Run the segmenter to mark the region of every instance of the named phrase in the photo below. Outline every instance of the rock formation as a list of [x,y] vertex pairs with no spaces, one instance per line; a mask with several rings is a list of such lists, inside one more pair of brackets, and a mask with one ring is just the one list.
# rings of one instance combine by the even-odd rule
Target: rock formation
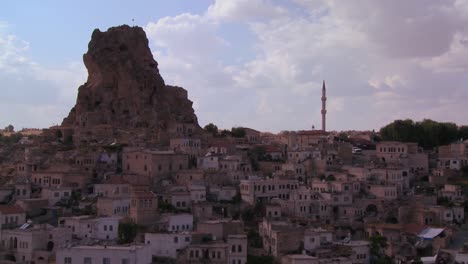
[[191,102],[187,97],[187,91],[181,87],[167,86],[159,73],[158,66],[148,46],[148,40],[142,28],[125,26],[114,27],[103,33],[98,29],[94,30],[87,52],[82,58],[88,71],[88,78],[86,83],[80,86],[76,103],[62,123],[62,128],[66,127],[72,130],[73,140],[88,141],[90,137],[96,140],[105,137],[118,137],[121,130],[128,134],[131,130],[145,131],[154,134],[169,133],[173,128],[176,132],[183,129],[174,127],[178,125],[190,127],[190,131],[200,129]]

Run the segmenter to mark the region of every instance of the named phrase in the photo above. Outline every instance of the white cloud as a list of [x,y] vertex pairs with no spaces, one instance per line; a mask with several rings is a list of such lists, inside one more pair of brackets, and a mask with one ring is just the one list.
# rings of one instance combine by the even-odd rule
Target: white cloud
[[430,69],[436,72],[466,72],[468,69],[468,35],[464,36],[460,33],[457,33],[454,37],[449,49],[447,52],[439,56],[433,57],[426,60],[421,60],[421,65]]
[[[322,80],[326,80],[328,95],[328,129],[358,129],[377,128],[396,118],[433,118],[468,123],[467,117],[450,113],[462,112],[468,93],[464,84],[468,82],[466,57],[468,57],[468,6],[465,0],[388,1],[378,0],[341,1],[296,0],[288,2],[269,0],[217,0],[200,14],[185,13],[149,22],[145,27],[153,53],[165,82],[187,88],[202,126],[211,121],[221,127],[244,125],[263,130],[305,129],[320,123],[320,101]],[[42,97],[34,87],[47,90],[48,97],[43,99],[44,110],[50,115],[55,111],[44,106],[60,101],[67,102],[76,95],[76,86],[84,75],[81,66],[52,68],[33,62],[28,54],[28,43],[17,39],[10,39],[0,33],[0,77],[3,82],[28,91],[36,97]],[[6,98],[12,104],[18,100],[7,87]],[[22,75],[14,74],[15,69],[26,72]],[[244,55],[237,57],[233,53]]]
[[218,21],[252,21],[264,19],[270,19],[282,16],[286,14],[287,10],[279,6],[275,5],[269,0],[216,0],[214,4],[210,5],[207,10],[205,16],[210,19]]
[[17,128],[26,127],[45,127],[61,123],[62,120],[68,113],[75,100],[78,86],[85,81],[86,75],[84,68],[82,64],[74,63],[64,67],[59,68],[46,66],[32,60],[29,54],[31,44],[21,39],[14,35],[0,35],[0,81],[2,84],[2,95],[0,98],[0,112],[2,116],[0,127],[12,124]]
[[[438,118],[431,109],[439,109],[444,104],[433,99],[448,91],[439,88],[449,78],[455,78],[452,83],[460,82],[460,77],[436,75],[465,69],[464,57],[466,52],[464,39],[468,14],[463,1],[392,2],[364,0],[355,2],[335,1],[295,0],[296,6],[279,6],[274,1],[230,1],[218,0],[201,15],[184,14],[161,19],[147,25],[150,40],[157,53],[163,78],[186,88],[198,104],[197,114],[202,122],[214,122],[225,128],[237,124],[251,125],[262,130],[304,129],[320,122],[320,96],[321,80],[326,79],[328,91],[329,129],[354,129],[377,128],[395,118],[418,117],[428,113]],[[244,62],[231,64],[224,61],[222,55],[237,47],[220,36],[225,24],[234,21],[240,23],[254,35],[254,57]],[[460,99],[466,94],[457,83],[451,89],[462,90]],[[450,103],[456,105],[457,98],[452,98]]]

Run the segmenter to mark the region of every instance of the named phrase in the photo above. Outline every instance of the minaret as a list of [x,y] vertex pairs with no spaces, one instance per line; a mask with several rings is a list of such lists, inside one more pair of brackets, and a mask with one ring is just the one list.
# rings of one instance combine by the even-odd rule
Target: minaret
[[326,100],[327,100],[326,96],[326,92],[325,81],[323,81],[322,94],[321,101],[322,99],[322,108],[321,112],[322,116],[322,130],[325,131],[326,131],[326,112],[327,114],[326,105]]

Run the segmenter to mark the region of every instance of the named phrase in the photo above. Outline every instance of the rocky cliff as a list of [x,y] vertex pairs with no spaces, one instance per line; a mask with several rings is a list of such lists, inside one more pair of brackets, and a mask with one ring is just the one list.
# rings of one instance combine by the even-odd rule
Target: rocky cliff
[[88,71],[88,78],[86,83],[79,87],[76,104],[62,123],[62,127],[72,127],[75,135],[79,135],[83,139],[84,134],[93,135],[93,129],[105,127],[111,127],[114,135],[119,130],[144,129],[154,130],[158,133],[166,131],[175,124],[187,125],[195,129],[199,128],[197,118],[192,107],[192,103],[187,97],[187,91],[180,87],[166,85],[158,70],[158,64],[154,59],[148,45],[148,40],[142,28],[125,26],[113,27],[102,33],[99,29],[94,30],[87,52],[83,57],[84,63]]

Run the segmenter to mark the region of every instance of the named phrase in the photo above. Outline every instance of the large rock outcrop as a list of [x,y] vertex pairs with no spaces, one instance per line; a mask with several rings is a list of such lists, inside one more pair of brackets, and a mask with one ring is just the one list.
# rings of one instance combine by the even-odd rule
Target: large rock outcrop
[[142,28],[125,26],[113,27],[102,33],[99,29],[94,30],[87,52],[82,58],[88,71],[88,81],[79,88],[76,104],[62,123],[62,127],[72,128],[74,140],[87,141],[91,138],[98,140],[103,137],[118,137],[122,131],[128,134],[133,130],[144,131],[150,131],[149,134],[169,133],[173,130],[177,132],[184,130],[186,125],[191,131],[199,129],[197,118],[192,107],[192,103],[187,97],[187,91],[181,87],[167,86],[159,73],[158,66],[148,46],[148,40]]

